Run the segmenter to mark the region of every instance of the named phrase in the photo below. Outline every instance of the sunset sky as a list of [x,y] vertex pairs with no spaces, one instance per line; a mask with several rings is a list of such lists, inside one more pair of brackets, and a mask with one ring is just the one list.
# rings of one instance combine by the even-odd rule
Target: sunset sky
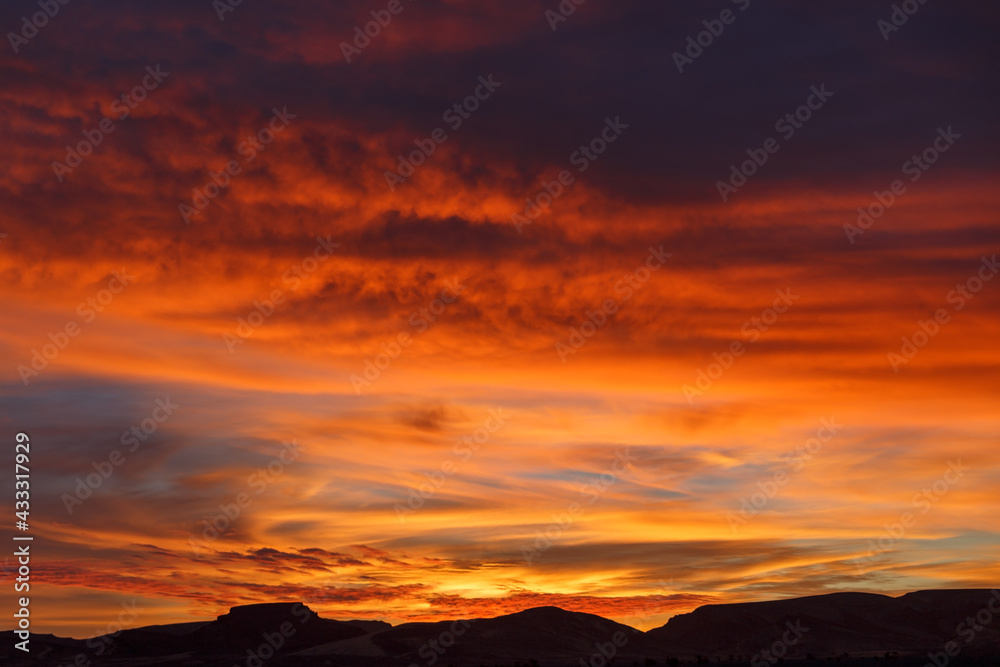
[[[926,588],[992,588],[1000,579],[1000,377],[997,77],[999,7],[983,2],[931,0],[892,24],[893,3],[720,0],[681,3],[464,0],[243,1],[71,2],[34,29],[38,1],[16,0],[0,8],[0,142],[0,353],[4,488],[13,489],[14,434],[31,437],[32,630],[79,638],[102,634],[133,599],[142,610],[135,625],[211,619],[237,604],[300,599],[326,617],[404,621],[498,615],[545,604],[594,613],[645,629],[705,603],[759,600],[850,590],[896,594]],[[380,16],[375,37],[357,37]]]

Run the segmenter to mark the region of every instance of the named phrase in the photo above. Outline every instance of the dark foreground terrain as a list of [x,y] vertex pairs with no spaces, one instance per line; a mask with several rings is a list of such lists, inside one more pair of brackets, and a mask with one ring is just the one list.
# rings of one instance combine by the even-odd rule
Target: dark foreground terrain
[[863,593],[842,593],[768,602],[703,606],[688,614],[675,615],[665,626],[643,632],[598,616],[545,606],[495,618],[402,624],[394,627],[378,621],[339,621],[322,618],[300,603],[273,603],[235,607],[214,621],[139,628],[83,641],[47,635],[32,635],[28,656],[14,648],[17,639],[12,632],[1,633],[0,665],[103,666],[203,665],[209,667],[317,666],[346,667],[531,667],[583,667],[718,664],[760,666],[783,663],[793,665],[880,665],[900,667],[1000,667],[1000,592],[988,590],[917,591],[897,598]]

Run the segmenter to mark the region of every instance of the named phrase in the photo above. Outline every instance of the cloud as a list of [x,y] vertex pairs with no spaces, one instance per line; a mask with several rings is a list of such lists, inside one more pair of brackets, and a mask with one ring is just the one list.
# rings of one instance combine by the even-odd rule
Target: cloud
[[[220,20],[209,2],[186,0],[166,6],[113,1],[98,6],[70,3],[18,52],[0,59],[6,159],[0,169],[3,230],[0,425],[32,435],[34,500],[51,556],[38,573],[65,594],[65,608],[36,610],[40,632],[76,626],[60,619],[126,591],[163,602],[150,623],[210,615],[242,602],[314,596],[328,616],[426,620],[458,613],[497,614],[545,603],[623,618],[654,602],[669,614],[708,601],[759,599],[858,588],[885,591],[985,583],[997,577],[989,524],[999,463],[989,446],[994,436],[997,284],[988,282],[959,308],[950,295],[995,254],[996,90],[988,84],[999,10],[974,2],[928,4],[887,42],[876,27],[888,8],[855,1],[809,9],[791,1],[752,5],[681,75],[672,58],[722,5],[584,4],[553,32],[544,16],[551,3],[412,2],[349,64],[340,47],[375,7],[368,2],[243,4]],[[851,563],[957,457],[974,469],[864,577]],[[726,520],[828,416],[846,426],[737,536]],[[530,567],[520,552],[607,469],[620,448],[634,452],[634,464]],[[962,136],[852,243],[844,231],[947,126]],[[106,462],[165,396],[182,406],[105,478]],[[780,137],[780,149],[724,203],[716,186],[770,137]],[[886,358],[942,307],[951,318],[898,374]],[[440,126],[449,137],[392,191],[384,176]],[[774,124],[807,101],[814,85],[834,95],[787,139]],[[455,129],[443,115],[474,92],[479,76],[491,76],[501,85]],[[611,118],[629,126],[581,171],[580,156]],[[455,449],[498,408],[512,417],[475,450]],[[550,195],[563,169],[574,177],[520,232],[511,219]],[[120,99],[142,86],[150,67],[170,72],[123,116]],[[684,392],[723,358],[727,367],[692,401]],[[651,247],[674,254],[635,288]],[[564,363],[555,350],[589,325],[595,330]],[[302,458],[267,472],[287,441],[303,446]],[[65,502],[94,473],[102,478],[70,515]],[[464,286],[458,300],[427,316],[451,280]],[[776,289],[801,296],[770,323]],[[350,379],[379,360],[378,377],[358,392]],[[387,366],[378,356],[403,334],[411,341]],[[205,538],[212,522],[229,523],[195,555],[189,540]],[[424,502],[403,522],[395,508],[415,494]],[[25,8],[0,9],[0,25],[17,27]],[[109,300],[109,282],[122,270],[135,277]],[[52,166],[86,152],[68,174]],[[186,225],[179,206],[204,206]],[[598,312],[611,298],[619,308],[602,322]],[[661,592],[650,583],[674,578],[676,590]],[[270,128],[276,112],[289,120],[280,133]],[[251,501],[229,518],[242,493]],[[735,342],[746,352],[725,362]]]

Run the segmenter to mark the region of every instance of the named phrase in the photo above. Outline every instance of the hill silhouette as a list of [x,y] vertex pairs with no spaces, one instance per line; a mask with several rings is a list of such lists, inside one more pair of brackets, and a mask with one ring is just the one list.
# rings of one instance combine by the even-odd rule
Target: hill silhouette
[[[987,590],[932,590],[910,593],[897,598],[868,593],[838,593],[776,601],[702,606],[694,611],[671,618],[665,626],[648,631],[647,636],[657,644],[685,655],[754,655],[780,641],[795,638],[780,657],[793,658],[811,655],[821,657],[850,655],[921,654],[941,652],[949,641],[955,641],[966,656],[992,652],[1000,657],[1000,614],[989,610],[990,600],[1000,613],[1000,595]],[[997,620],[977,631],[966,622],[984,610]]]
[[237,606],[213,621],[149,626],[84,640],[33,634],[30,657],[15,649],[13,632],[1,633],[0,665],[202,665],[206,667],[320,665],[347,667],[435,667],[607,665],[737,664],[759,666],[787,662],[791,664],[882,664],[945,667],[961,665],[1000,665],[1000,592],[993,590],[927,590],[896,597],[865,593],[838,593],[775,601],[708,605],[670,619],[664,626],[644,632],[599,616],[551,607],[540,607],[493,618],[441,620],[392,626],[381,621],[340,621],[322,618],[302,603],[284,602]]

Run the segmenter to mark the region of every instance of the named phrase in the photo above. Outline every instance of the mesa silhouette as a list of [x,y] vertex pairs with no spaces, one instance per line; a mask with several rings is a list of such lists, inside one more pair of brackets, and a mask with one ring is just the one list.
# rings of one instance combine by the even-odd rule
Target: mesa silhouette
[[644,632],[595,615],[542,606],[501,617],[401,624],[395,627],[381,621],[340,621],[322,618],[303,603],[279,602],[234,607],[214,621],[150,626],[83,640],[32,634],[30,656],[14,649],[14,632],[3,632],[2,665],[130,665],[196,665],[233,667],[294,666],[387,667],[570,666],[716,664],[764,666],[778,663],[842,665],[879,664],[949,667],[956,665],[1000,665],[1000,591],[984,590],[924,590],[897,597],[865,593],[838,593],[777,601],[708,605],[670,619],[664,626]]

